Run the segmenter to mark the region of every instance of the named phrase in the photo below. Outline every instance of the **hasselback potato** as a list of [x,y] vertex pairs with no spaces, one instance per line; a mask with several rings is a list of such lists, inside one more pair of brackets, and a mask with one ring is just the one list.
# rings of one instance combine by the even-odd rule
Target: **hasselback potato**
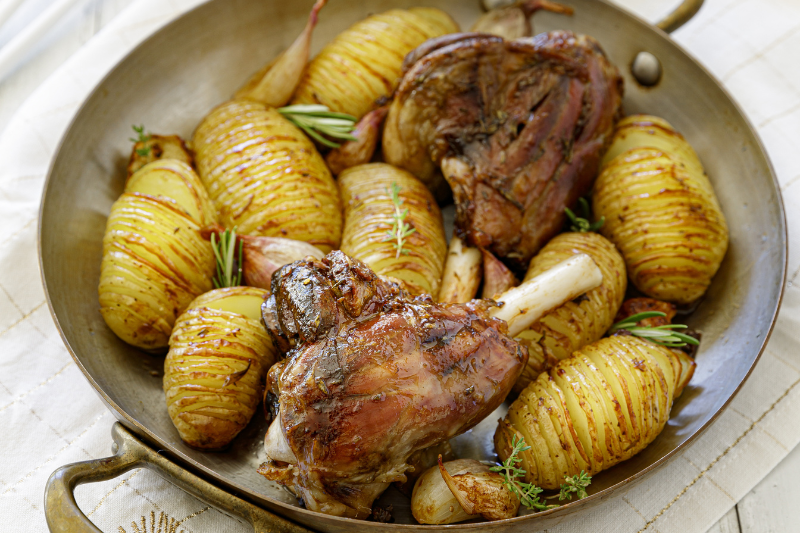
[[634,116],[621,120],[607,157],[612,157],[603,168],[594,186],[593,207],[595,218],[605,217],[606,222],[600,231],[620,249],[626,262],[629,278],[641,292],[654,298],[684,304],[693,302],[705,292],[718,268],[727,248],[728,240],[727,225],[711,184],[691,146],[668,123],[656,117]]
[[108,326],[125,342],[147,350],[165,349],[176,318],[196,296],[211,289],[215,262],[211,246],[199,233],[202,227],[215,221],[216,216],[205,189],[191,167],[177,160],[164,159],[147,164],[129,178],[125,191],[112,206],[103,241],[103,254],[99,287],[99,299],[102,314]]
[[[408,172],[384,163],[371,163],[346,169],[338,178],[345,215],[345,225],[342,239],[341,250],[348,255],[365,263],[377,273],[401,280],[412,294],[438,294],[447,248],[441,213],[435,200],[427,187]],[[396,231],[397,225],[393,226],[396,214],[407,209],[409,213],[401,220],[413,229],[413,233],[407,236],[399,254],[396,247],[396,240],[388,237],[387,232]],[[400,204],[396,206],[392,198],[392,190],[396,185]]]
[[601,338],[613,323],[618,310],[624,299],[627,282],[623,258],[611,242],[595,232],[570,232],[557,235],[532,259],[524,281],[531,279],[566,259],[580,253],[589,254],[603,273],[603,283],[579,298],[550,311],[526,331],[517,336],[517,340],[528,347],[529,359],[525,369],[515,385],[515,390],[521,390],[545,370],[584,346]]
[[261,305],[268,294],[265,290],[249,287],[232,287],[213,290],[196,298],[177,321],[170,339],[170,349],[165,361],[163,383],[169,414],[182,439],[190,446],[211,450],[224,448],[247,424],[254,413],[260,400],[267,371],[277,358],[277,351],[271,337],[261,323]]
[[526,470],[525,480],[545,489],[558,489],[565,477],[585,472],[593,475],[633,456],[650,444],[663,429],[668,419],[674,398],[694,371],[694,364],[685,354],[636,337],[619,335],[606,338],[584,347],[532,382],[511,405],[505,419],[501,421],[495,434],[495,448],[503,461],[510,455],[512,439],[522,437],[530,449],[520,453],[522,462],[517,465]]
[[309,242],[325,252],[338,248],[341,231],[341,212],[338,191],[329,170],[313,144],[301,131],[276,111],[260,103],[243,100],[234,100],[218,106],[200,124],[194,134],[193,144],[198,172],[216,206],[222,223],[229,228],[236,226],[241,234],[283,237]]
[[379,98],[390,96],[397,84],[405,55],[430,38],[458,31],[458,27],[451,17],[439,9],[429,8],[413,8],[407,10],[395,9],[371,16],[358,22],[340,34],[323,48],[321,52],[309,63],[292,100],[292,104],[322,104],[334,111],[347,113],[359,118],[369,111]]

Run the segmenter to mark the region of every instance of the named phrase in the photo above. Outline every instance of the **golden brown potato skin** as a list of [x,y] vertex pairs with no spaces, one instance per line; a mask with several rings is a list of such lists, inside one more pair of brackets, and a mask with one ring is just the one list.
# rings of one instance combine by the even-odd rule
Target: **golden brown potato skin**
[[507,416],[500,424],[495,434],[495,447],[502,461],[509,457],[512,437],[523,438],[530,449],[521,453],[522,462],[518,466],[526,470],[526,481],[549,490],[558,489],[564,478],[584,471],[593,475],[633,456],[652,442],[665,426],[684,370],[679,355],[666,348],[636,337],[618,335],[602,339],[581,349],[533,381],[511,405]]
[[341,209],[337,187],[324,161],[311,141],[297,128],[275,110],[253,101],[235,100],[219,105],[201,123],[195,132],[193,144],[198,172],[217,208],[222,223],[229,228],[236,226],[239,233],[275,237],[284,237],[307,242],[326,252],[338,248],[341,234]]
[[614,322],[614,318],[624,299],[627,281],[623,258],[612,243],[599,234],[591,232],[582,233],[570,232],[557,235],[532,259],[525,277],[526,281],[548,270],[560,262],[580,253],[588,254],[599,267],[603,275],[603,283],[576,300],[568,302],[546,314],[530,328],[519,335],[516,340],[528,347],[529,355],[528,364],[515,385],[515,390],[522,390],[541,373],[584,346],[601,338]]
[[[170,349],[165,361],[163,385],[170,417],[184,442],[193,447],[210,450],[223,449],[245,427],[255,412],[260,400],[266,373],[278,356],[272,339],[260,322],[258,312],[260,304],[268,294],[265,290],[249,287],[233,287],[213,290],[195,299],[177,321],[170,340]],[[228,304],[228,310],[214,307],[225,307],[224,301],[242,297],[256,299],[250,316],[229,309],[236,309],[236,304]]]
[[198,177],[188,165],[177,160],[163,159],[145,165],[128,180],[126,190],[112,206],[103,241],[103,256],[98,290],[101,312],[107,325],[125,342],[146,350],[157,351],[165,349],[176,318],[196,296],[211,289],[215,263],[211,246],[201,235],[201,228],[216,219],[211,202]]
[[624,256],[630,280],[647,296],[680,304],[689,304],[703,295],[719,267],[728,245],[727,224],[711,185],[692,147],[667,123],[658,117],[634,116],[620,122],[609,152],[617,155],[607,162],[594,185],[593,201],[594,217],[605,217],[606,222],[600,231],[618,247]]
[[[441,213],[435,200],[426,186],[408,172],[384,163],[371,163],[350,168],[341,173],[338,180],[345,212],[345,225],[340,249],[346,254],[365,263],[378,274],[395,278],[403,282],[409,292],[415,295],[425,293],[437,296],[441,282],[447,248]],[[407,237],[403,250],[408,251],[397,256],[397,250],[387,238],[387,231],[391,230],[395,208],[389,191],[394,182],[400,187],[399,196],[403,203],[401,209],[409,209],[404,221],[417,231]]]
[[170,135],[166,136],[151,134],[147,141],[136,142],[132,149],[127,168],[128,177],[132,176],[138,170],[148,163],[161,159],[175,159],[183,162],[191,166],[193,165],[193,157],[182,138],[176,135]]
[[405,55],[430,38],[458,31],[458,26],[449,15],[439,9],[429,8],[412,8],[407,10],[394,9],[368,17],[358,22],[340,34],[323,48],[321,52],[310,62],[293,97],[292,104],[322,104],[334,111],[347,113],[360,118],[374,107],[377,100],[391,95],[399,80]]

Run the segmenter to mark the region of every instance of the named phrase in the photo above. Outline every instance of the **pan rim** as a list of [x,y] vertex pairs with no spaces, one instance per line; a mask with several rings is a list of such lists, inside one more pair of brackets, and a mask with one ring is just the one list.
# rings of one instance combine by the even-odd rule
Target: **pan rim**
[[[760,154],[768,169],[776,195],[780,225],[776,232],[782,241],[782,262],[778,295],[767,331],[749,368],[737,387],[711,417],[680,444],[653,463],[621,481],[585,498],[564,504],[556,508],[493,522],[482,522],[439,525],[407,524],[386,524],[328,515],[295,506],[262,494],[256,494],[252,490],[226,478],[174,449],[115,403],[89,373],[72,347],[56,314],[45,275],[42,247],[43,226],[42,222],[55,165],[68,134],[88,104],[128,58],[159,34],[166,31],[182,19],[203,8],[213,0],[205,0],[157,29],[131,49],[99,80],[74,113],[57,144],[49,162],[37,216],[37,247],[39,270],[48,308],[61,338],[71,357],[95,391],[123,424],[148,442],[162,446],[179,466],[226,490],[263,508],[262,500],[269,500],[274,507],[305,515],[310,520],[321,516],[345,527],[354,523],[383,530],[432,530],[489,528],[571,513],[591,504],[598,504],[614,495],[624,487],[640,481],[652,472],[666,464],[703,434],[727,408],[749,378],[760,359],[774,330],[785,292],[788,267],[788,232],[784,202],[775,170],[761,139],[747,115],[725,87],[700,63],[668,34],[636,15],[606,0],[594,0],[615,12],[617,17],[628,17],[646,30],[651,30],[664,39],[705,75],[727,99],[742,120],[754,140]],[[652,518],[645,526],[649,526],[656,518]],[[277,509],[269,510],[278,513]]]

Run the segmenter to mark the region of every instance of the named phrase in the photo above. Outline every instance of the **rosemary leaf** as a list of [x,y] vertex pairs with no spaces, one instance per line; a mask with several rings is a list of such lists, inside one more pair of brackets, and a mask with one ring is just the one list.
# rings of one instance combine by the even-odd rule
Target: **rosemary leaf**
[[313,139],[330,148],[338,148],[341,144],[330,139],[353,140],[358,140],[351,132],[355,129],[356,117],[343,113],[333,112],[323,105],[312,104],[308,105],[294,105],[278,108],[277,111],[284,115],[288,120],[300,128]]
[[652,342],[669,347],[682,347],[688,344],[699,346],[699,341],[691,336],[673,330],[684,329],[688,326],[681,324],[668,324],[660,326],[645,327],[636,325],[641,321],[648,318],[661,317],[666,317],[665,313],[658,311],[649,311],[633,315],[613,325],[609,330],[610,335],[619,331],[625,331],[632,335],[649,340]]

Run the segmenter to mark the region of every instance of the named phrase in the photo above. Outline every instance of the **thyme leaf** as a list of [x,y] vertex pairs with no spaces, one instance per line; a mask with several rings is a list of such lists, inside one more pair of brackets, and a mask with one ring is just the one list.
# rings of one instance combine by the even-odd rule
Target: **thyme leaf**
[[285,116],[288,120],[301,129],[308,135],[322,144],[331,148],[337,148],[342,144],[330,139],[359,140],[351,133],[355,128],[356,118],[348,114],[333,112],[323,105],[294,105],[277,108],[278,112]]
[[145,129],[144,125],[137,126],[132,124],[132,128],[137,135],[138,136],[134,137],[128,139],[135,144],[141,143],[144,145],[140,148],[135,149],[136,154],[141,157],[145,157],[149,156],[152,148],[146,145],[151,140],[151,136],[149,133],[145,133]]
[[521,504],[530,509],[539,510],[546,510],[552,508],[558,507],[558,505],[549,505],[540,500],[539,494],[544,490],[532,484],[523,482],[520,478],[524,479],[526,471],[516,465],[523,460],[519,456],[520,453],[531,448],[525,444],[524,438],[518,438],[515,434],[512,438],[512,452],[509,456],[501,465],[490,467],[490,470],[501,474],[504,478],[503,485],[519,499]]
[[232,230],[226,230],[220,234],[219,241],[217,241],[216,234],[212,233],[210,237],[211,244],[216,260],[216,275],[213,279],[214,287],[219,288],[232,287],[241,285],[242,275],[242,262],[243,256],[242,247],[243,243],[239,239],[238,246],[238,257],[236,257],[237,253],[236,228]]
[[609,330],[609,335],[621,331],[625,331],[632,335],[649,340],[657,344],[672,348],[677,348],[685,346],[688,344],[699,346],[699,341],[693,337],[673,330],[687,328],[688,326],[681,324],[668,324],[660,326],[644,327],[637,325],[639,321],[649,318],[658,317],[666,317],[665,313],[658,311],[649,311],[636,314],[622,320],[611,326]]
[[574,232],[595,232],[603,226],[605,221],[605,217],[602,217],[594,223],[589,223],[590,214],[590,210],[588,202],[585,198],[581,197],[578,201],[581,213],[581,216],[576,215],[571,209],[565,207],[565,212],[571,223],[570,230]]
[[591,477],[582,470],[580,473],[573,476],[565,476],[565,483],[560,486],[559,502],[566,499],[571,500],[572,496],[574,492],[579,500],[588,496],[586,489],[591,482]]
[[405,220],[409,212],[408,208],[402,209],[403,201],[399,196],[401,189],[396,182],[392,182],[390,190],[388,187],[386,192],[390,195],[394,205],[393,220],[391,229],[385,233],[386,235],[382,242],[391,242],[396,251],[396,260],[403,254],[407,254],[410,252],[404,248],[407,237],[416,232],[416,228],[411,227]]

